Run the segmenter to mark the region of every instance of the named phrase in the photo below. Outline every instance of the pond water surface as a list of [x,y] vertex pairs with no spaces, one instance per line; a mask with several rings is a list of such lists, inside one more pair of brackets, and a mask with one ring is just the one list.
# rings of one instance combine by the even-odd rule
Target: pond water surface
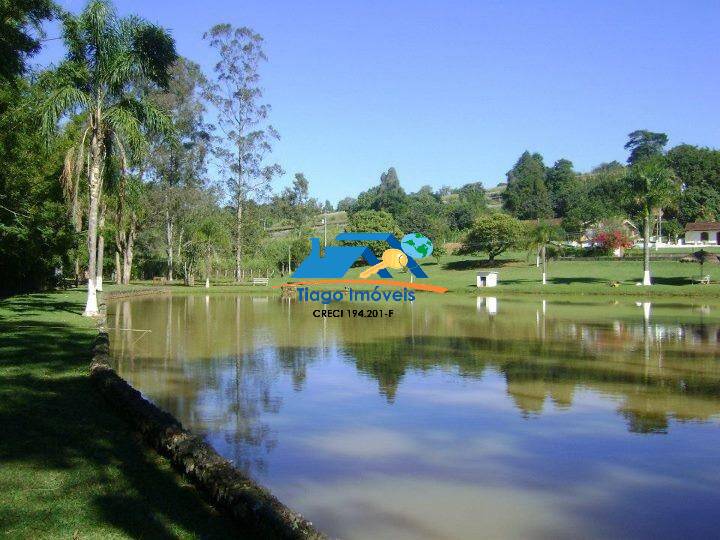
[[352,539],[535,538],[656,538],[717,537],[720,518],[720,306],[696,303],[473,298],[419,296],[415,303],[395,304],[392,319],[315,318],[311,311],[319,306],[284,300],[275,295],[230,295],[218,293],[118,300],[110,306],[108,319],[114,359],[121,375],[279,497],[333,537]]

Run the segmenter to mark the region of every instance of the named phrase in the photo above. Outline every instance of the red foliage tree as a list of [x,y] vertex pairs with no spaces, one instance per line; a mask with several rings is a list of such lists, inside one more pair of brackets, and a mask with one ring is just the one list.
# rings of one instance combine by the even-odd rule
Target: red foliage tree
[[620,230],[612,230],[610,231],[602,231],[594,238],[593,243],[597,248],[607,253],[611,253],[618,249],[623,250],[632,247],[634,243],[624,231]]

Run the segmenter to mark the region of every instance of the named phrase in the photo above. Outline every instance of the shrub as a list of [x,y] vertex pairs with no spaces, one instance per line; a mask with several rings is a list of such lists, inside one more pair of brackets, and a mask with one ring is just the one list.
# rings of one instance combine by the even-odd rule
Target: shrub
[[633,242],[624,231],[617,229],[616,230],[604,231],[600,232],[593,240],[593,247],[598,251],[604,254],[612,254],[615,250],[619,249],[622,255],[624,250],[633,246]]

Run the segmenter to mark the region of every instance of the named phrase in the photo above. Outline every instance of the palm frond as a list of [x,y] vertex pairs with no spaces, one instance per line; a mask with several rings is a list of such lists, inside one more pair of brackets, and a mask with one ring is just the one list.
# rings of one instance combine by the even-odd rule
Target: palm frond
[[142,125],[140,120],[132,108],[121,102],[108,109],[105,114],[105,120],[111,131],[126,142],[128,147],[133,154],[140,154],[144,149],[146,145],[146,141],[142,131]]
[[49,141],[51,135],[54,131],[59,120],[67,113],[71,112],[79,107],[89,107],[89,100],[87,94],[81,90],[70,84],[55,88],[45,99],[41,101],[38,107],[38,112],[41,119],[41,127],[44,138]]
[[76,230],[80,231],[82,224],[82,214],[80,208],[80,178],[85,155],[84,151],[86,130],[84,135],[79,143],[70,147],[66,153],[64,160],[64,165],[59,179],[62,189],[64,199],[66,203],[68,214]]
[[164,111],[158,107],[149,100],[127,97],[106,111],[106,120],[112,127],[113,131],[119,135],[127,144],[128,149],[134,152],[142,150],[147,143],[142,129],[151,134],[172,138],[174,134],[174,130],[170,116]]
[[70,13],[64,13],[61,17],[63,32],[63,39],[68,51],[68,56],[71,61],[84,61],[85,59],[87,44],[83,35],[79,18]]
[[121,94],[125,86],[129,81],[138,80],[140,77],[140,71],[138,66],[136,60],[130,52],[126,50],[121,50],[111,59],[107,62],[107,71],[106,75],[108,84],[114,94]]
[[75,172],[77,165],[77,148],[73,146],[67,150],[64,160],[64,165],[59,179],[62,189],[64,199],[68,208],[68,212],[74,223],[77,203],[77,184],[75,180]]
[[166,30],[156,25],[143,21],[134,23],[131,48],[132,54],[136,59],[144,77],[163,88],[167,88],[169,81],[169,69],[178,57],[175,48],[174,40]]

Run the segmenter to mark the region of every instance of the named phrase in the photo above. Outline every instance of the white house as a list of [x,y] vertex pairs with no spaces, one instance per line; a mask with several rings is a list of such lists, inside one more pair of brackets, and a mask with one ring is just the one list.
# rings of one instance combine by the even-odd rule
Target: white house
[[599,233],[616,229],[622,230],[630,240],[637,240],[640,236],[638,227],[631,221],[629,219],[615,220],[610,219],[590,224],[585,230],[581,240],[583,246],[590,246]]
[[696,245],[720,245],[720,222],[695,222],[686,224],[685,229],[685,244]]

